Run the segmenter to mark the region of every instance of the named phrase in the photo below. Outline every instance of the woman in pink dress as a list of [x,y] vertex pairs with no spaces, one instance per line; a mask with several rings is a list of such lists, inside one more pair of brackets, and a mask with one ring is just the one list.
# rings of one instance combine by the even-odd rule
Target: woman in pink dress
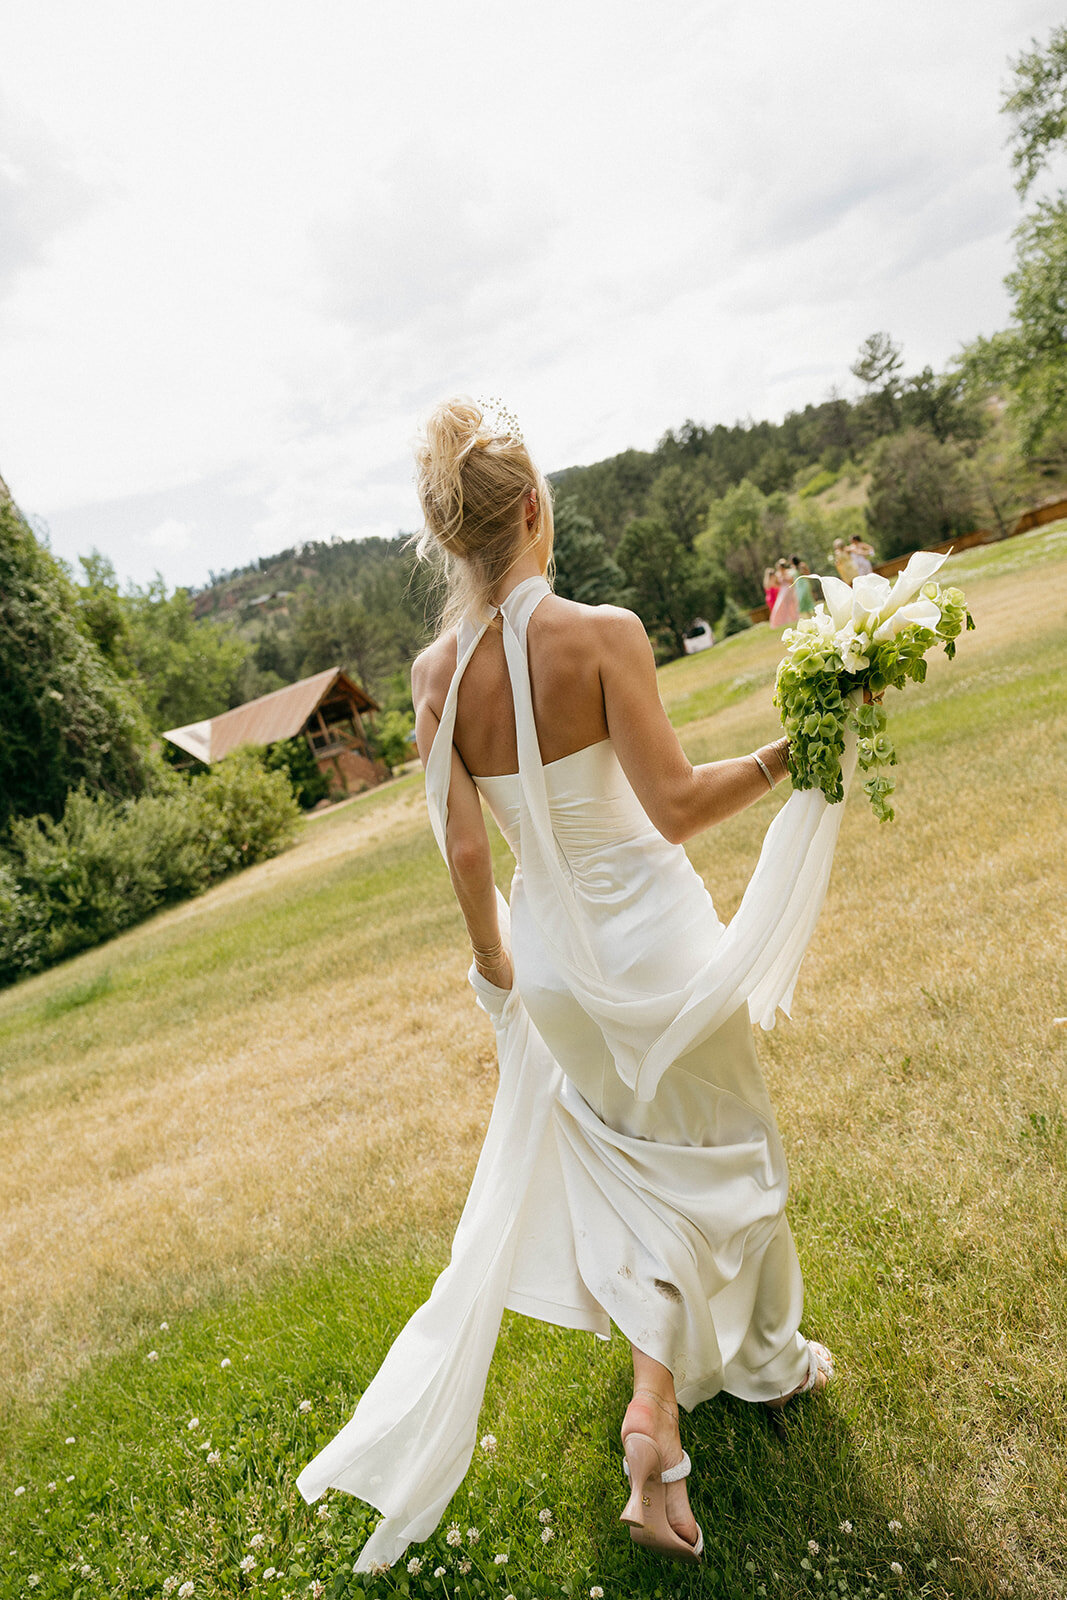
[[776,578],[779,588],[774,604],[771,610],[770,625],[777,630],[795,626],[799,616],[799,610],[797,598],[793,588],[794,570],[783,557],[776,563]]

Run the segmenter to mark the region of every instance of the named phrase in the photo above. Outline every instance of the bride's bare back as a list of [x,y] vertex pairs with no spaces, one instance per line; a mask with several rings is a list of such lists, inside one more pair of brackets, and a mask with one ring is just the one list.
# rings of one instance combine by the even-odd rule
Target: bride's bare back
[[[600,672],[600,657],[596,610],[553,596],[546,596],[531,617],[527,636],[533,706],[542,760],[547,764],[609,737]],[[455,742],[469,772],[486,776],[515,772],[518,764],[512,694],[505,659],[502,633],[498,622],[486,630],[460,684]],[[454,636],[450,644],[451,664],[455,665]]]

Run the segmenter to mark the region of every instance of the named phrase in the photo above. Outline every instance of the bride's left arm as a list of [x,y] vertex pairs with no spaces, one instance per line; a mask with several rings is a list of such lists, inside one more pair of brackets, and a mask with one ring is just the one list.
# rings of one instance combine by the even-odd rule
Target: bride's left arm
[[[477,970],[492,984],[508,990],[512,983],[511,957],[501,939],[492,858],[479,793],[457,750],[453,745],[445,831],[446,858],[454,891],[465,921]],[[413,695],[416,706],[416,741],[424,767],[438,727],[438,717],[413,671]]]

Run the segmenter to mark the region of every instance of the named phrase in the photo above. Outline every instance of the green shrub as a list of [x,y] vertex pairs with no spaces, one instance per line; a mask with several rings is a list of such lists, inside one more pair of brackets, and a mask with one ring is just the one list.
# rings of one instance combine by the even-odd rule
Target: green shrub
[[749,612],[738,605],[732,597],[728,597],[721,615],[715,629],[716,636],[720,641],[726,637],[746,630],[752,626],[751,618]]
[[242,750],[202,777],[177,779],[167,792],[120,803],[81,789],[71,792],[59,821],[45,815],[15,820],[9,828],[6,857],[0,857],[0,982],[7,982],[98,944],[147,917],[158,906],[194,895],[234,870],[274,855],[290,840],[299,812],[284,772],[267,772],[253,752]]
[[329,795],[330,786],[326,776],[317,765],[306,739],[298,735],[290,739],[277,741],[264,751],[263,764],[268,771],[282,771],[287,777],[295,798],[302,809],[310,809]]
[[380,758],[392,769],[401,765],[413,757],[415,749],[409,737],[414,725],[414,717],[406,711],[392,710],[384,713],[376,720],[373,743]]
[[826,469],[822,469],[815,473],[798,491],[799,498],[804,499],[818,496],[831,487],[838,481],[839,473]]

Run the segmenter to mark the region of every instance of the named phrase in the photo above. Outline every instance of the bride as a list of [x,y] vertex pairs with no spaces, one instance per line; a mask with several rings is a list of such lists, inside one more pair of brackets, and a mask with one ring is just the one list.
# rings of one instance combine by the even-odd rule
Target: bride
[[[799,1334],[803,1282],[784,1208],[788,1181],[782,1145],[755,1054],[750,1017],[772,1026],[777,1005],[786,1007],[825,889],[838,821],[819,794],[795,795],[773,825],[743,906],[725,930],[682,842],[762,799],[787,775],[787,741],[695,769],[686,758],[659,700],[652,652],[640,619],[624,609],[567,602],[549,587],[553,529],[550,493],[510,418],[491,421],[475,403],[454,398],[432,412],[416,457],[427,548],[443,555],[449,583],[440,636],[415,662],[411,679],[430,813],[472,945],[471,983],[496,1028],[502,1083],[449,1268],[394,1346],[349,1424],[301,1474],[300,1489],[310,1501],[334,1484],[375,1503],[387,1514],[361,1555],[361,1565],[395,1561],[411,1539],[428,1537],[467,1468],[492,1347],[504,1307],[606,1336],[614,1323],[631,1345],[634,1386],[620,1429],[629,1492],[621,1516],[636,1542],[681,1560],[699,1561],[704,1540],[689,1507],[679,1413],[721,1392],[774,1406],[824,1385],[833,1371],[828,1353]],[[484,803],[517,857],[509,908],[495,887]]]

